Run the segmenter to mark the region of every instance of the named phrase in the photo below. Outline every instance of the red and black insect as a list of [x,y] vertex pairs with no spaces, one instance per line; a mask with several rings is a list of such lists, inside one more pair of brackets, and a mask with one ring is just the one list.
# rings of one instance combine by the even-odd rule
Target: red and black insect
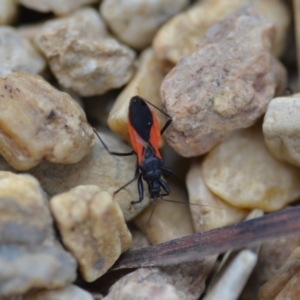
[[[161,136],[169,126],[172,121],[171,117],[154,105],[138,96],[133,96],[130,101],[128,116],[128,126],[131,143],[134,150],[128,153],[111,152],[107,147],[95,130],[95,132],[103,145],[108,152],[113,155],[126,156],[136,154],[137,156],[137,163],[134,178],[116,191],[114,192],[116,193],[123,189],[131,183],[136,180],[138,181],[139,200],[130,202],[134,204],[141,202],[144,197],[144,191],[143,180],[147,183],[150,196],[155,200],[164,196],[169,195],[170,191],[169,187],[162,178],[162,173],[164,172],[172,174],[176,174],[172,170],[165,167],[158,148]],[[147,104],[147,103],[155,108],[169,118],[168,120],[161,130],[159,129],[159,125],[155,115]]]

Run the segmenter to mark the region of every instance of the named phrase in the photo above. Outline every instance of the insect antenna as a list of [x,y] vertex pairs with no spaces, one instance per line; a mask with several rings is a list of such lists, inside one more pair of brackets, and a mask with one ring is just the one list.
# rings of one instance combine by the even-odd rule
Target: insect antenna
[[181,204],[189,205],[200,206],[205,206],[217,209],[223,209],[219,207],[215,207],[207,204],[200,204],[187,202],[183,201],[179,201],[170,199],[166,199],[162,197],[159,198],[163,201],[174,203]]
[[148,227],[150,223],[150,221],[153,215],[156,205],[157,202],[155,198],[153,205],[152,206],[152,207],[150,215],[148,219],[146,227]]

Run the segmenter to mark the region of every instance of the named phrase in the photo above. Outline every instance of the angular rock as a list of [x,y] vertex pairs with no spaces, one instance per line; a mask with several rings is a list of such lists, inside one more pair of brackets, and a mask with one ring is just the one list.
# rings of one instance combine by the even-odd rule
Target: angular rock
[[135,49],[142,50],[151,44],[152,39],[158,28],[166,21],[185,7],[187,6],[189,1],[185,0],[162,0],[158,1],[138,0],[125,0],[121,1],[117,0],[104,0],[101,5],[100,8],[101,13],[105,19],[113,33],[122,41]]
[[45,69],[46,63],[44,59],[34,48],[29,40],[21,36],[14,28],[7,26],[1,26],[0,29],[0,75],[8,74],[12,72],[35,73],[35,74],[39,73]]
[[122,45],[116,40],[109,37],[97,12],[92,9],[84,9],[68,17],[57,20],[47,22],[35,38],[35,43],[47,58],[51,70],[62,86],[73,89],[77,93],[82,96],[90,96],[104,93],[111,89],[120,87],[129,81],[133,73],[135,55],[134,51],[126,46]]
[[26,170],[36,166],[42,159],[57,163],[75,163],[82,159],[91,149],[95,142],[92,128],[87,122],[84,112],[78,104],[67,94],[56,90],[39,76],[30,74],[12,73],[11,74],[0,76],[0,126],[1,130],[0,135],[0,152],[7,161],[17,170]]
[[17,4],[15,1],[9,0],[2,0],[0,6],[0,25],[10,24],[11,23],[15,20],[17,13]]
[[206,32],[209,27],[227,17],[238,9],[247,4],[251,4],[263,15],[273,22],[276,28],[275,33],[274,43],[271,50],[276,56],[280,56],[283,52],[286,46],[286,40],[291,18],[287,5],[283,1],[277,0],[229,0],[225,1],[221,0],[204,0],[198,2],[187,10],[178,14],[160,28],[155,37],[153,42],[153,46],[156,54],[159,59],[173,66],[177,64],[180,59],[192,53],[203,39]]
[[267,212],[275,211],[282,208],[300,197],[300,169],[283,162],[276,160],[267,150],[264,141],[261,128],[261,123],[251,128],[238,131],[230,136],[223,142],[212,150],[205,158],[203,162],[203,178],[207,186],[212,192],[223,200],[234,206],[242,208],[259,208]]
[[[49,195],[53,196],[57,194],[66,192],[79,185],[97,185],[101,190],[112,194],[114,192],[133,178],[136,161],[135,157],[124,157],[109,155],[98,139],[93,150],[79,162],[75,164],[64,165],[60,164],[43,163],[30,171],[33,175],[39,179],[43,188]],[[134,182],[114,195],[114,199],[120,206],[127,221],[131,219],[144,209],[149,203],[149,194],[145,191],[145,196],[142,202],[137,204],[131,205],[131,201],[138,201],[138,196],[137,183]],[[106,144],[111,151],[126,152],[130,152],[131,148],[126,145],[116,138],[103,133],[99,133]]]
[[252,9],[246,8],[239,11],[228,18],[216,24],[209,29],[204,40],[194,52],[180,61],[164,79],[161,88],[161,93],[163,105],[174,120],[167,132],[166,137],[170,145],[180,154],[187,157],[200,155],[207,152],[219,143],[233,131],[253,125],[264,113],[269,102],[274,96],[275,92],[280,91],[285,86],[286,74],[284,68],[270,53],[274,30],[272,24]]
[[0,278],[0,295],[5,296],[13,294],[21,294],[35,288],[60,288],[73,281],[76,277],[76,264],[75,259],[58,244],[54,238],[54,233],[51,215],[45,195],[36,179],[29,175],[18,175],[5,171],[0,171]]
[[221,199],[210,191],[203,179],[202,170],[202,165],[200,161],[197,161],[192,164],[186,178],[186,183],[189,195],[189,202],[197,205],[190,205],[190,209],[194,226],[196,232],[204,232],[216,228],[229,225],[243,220],[247,215],[248,211],[231,205]]
[[297,166],[300,166],[300,122],[299,118],[300,104],[300,94],[294,94],[293,96],[287,97],[279,97],[272,100],[268,107],[264,118],[263,129],[266,144],[270,152],[277,158],[283,161],[285,161]]
[[45,13],[50,12],[52,12],[57,15],[62,15],[67,14],[71,12],[77,8],[86,4],[90,4],[98,2],[98,0],[63,0],[65,1],[57,0],[18,0],[19,3],[33,10],[34,10]]
[[78,262],[80,271],[84,280],[90,282],[95,280],[105,273],[114,263],[119,258],[120,254],[128,249],[132,240],[131,235],[127,227],[121,210],[118,204],[113,200],[111,195],[106,192],[101,191],[97,186],[89,185],[85,186],[78,186],[65,193],[57,195],[50,200],[50,205],[51,211],[56,222],[64,245],[74,256]]

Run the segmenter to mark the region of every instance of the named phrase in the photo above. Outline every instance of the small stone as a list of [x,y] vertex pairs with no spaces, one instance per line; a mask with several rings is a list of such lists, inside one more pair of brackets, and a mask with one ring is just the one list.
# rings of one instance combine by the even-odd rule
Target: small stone
[[266,144],[270,152],[277,158],[290,163],[299,167],[300,165],[300,122],[299,118],[300,104],[300,94],[296,94],[289,97],[279,97],[272,100],[269,105],[266,112],[263,125],[263,131]]
[[285,86],[286,74],[283,67],[270,53],[274,29],[271,23],[250,8],[245,8],[216,24],[209,29],[204,40],[194,52],[180,61],[164,79],[161,86],[162,103],[168,113],[174,120],[166,133],[167,142],[181,155],[187,157],[200,155],[209,151],[233,131],[253,125],[265,112],[268,104],[276,92],[281,90]]
[[[75,164],[64,165],[60,164],[42,163],[38,166],[30,171],[41,183],[44,190],[51,196],[66,192],[79,185],[96,185],[102,190],[111,194],[128,182],[134,177],[135,166],[136,162],[136,157],[123,157],[111,155],[107,152],[98,139],[93,150],[79,162]],[[114,200],[120,205],[126,221],[131,220],[148,205],[150,200],[148,192],[145,192],[144,198],[142,202],[137,204],[132,205],[130,201],[138,201],[138,194],[137,183],[134,182],[114,195]],[[130,152],[131,148],[116,138],[103,133],[99,133],[109,149],[112,151],[125,152]]]
[[102,94],[111,89],[120,87],[129,81],[133,73],[135,55],[134,51],[126,46],[120,44],[117,40],[108,37],[107,31],[103,29],[103,23],[96,11],[90,8],[86,8],[68,17],[52,21],[47,21],[35,38],[35,43],[47,58],[51,70],[61,85],[66,88],[70,88],[82,96],[89,96]]
[[10,24],[11,23],[15,20],[17,13],[17,4],[15,1],[9,0],[1,0],[0,5],[0,25]]
[[1,26],[0,29],[0,75],[8,74],[12,72],[35,73],[35,74],[40,73],[45,69],[46,65],[44,58],[35,50],[31,43],[28,39],[21,36],[14,28],[7,26]]
[[146,0],[125,0],[121,1],[117,0],[104,0],[101,5],[100,8],[101,13],[107,22],[109,27],[120,40],[132,47],[141,51],[151,44],[152,39],[158,28],[166,21],[185,7],[187,6],[189,1],[185,0],[156,0],[152,1]]
[[16,73],[0,76],[0,126],[1,130],[0,135],[0,152],[9,163],[13,167],[18,170],[26,170],[35,166],[43,159],[56,163],[67,164],[78,162],[90,151],[95,142],[92,128],[87,122],[84,112],[78,104],[67,94],[55,89],[38,75]]
[[18,0],[19,3],[29,8],[30,9],[38,11],[43,13],[52,12],[57,15],[62,15],[67,14],[78,8],[83,5],[95,3],[99,2],[99,0],[63,0],[65,1],[57,0]]
[[231,205],[225,202],[210,191],[203,179],[202,170],[202,163],[199,161],[193,163],[188,172],[186,180],[186,183],[189,194],[189,202],[197,205],[190,205],[190,209],[194,226],[196,232],[204,232],[216,228],[229,225],[243,220],[247,215],[248,211]]
[[154,38],[153,45],[155,52],[159,59],[172,65],[176,65],[181,58],[191,54],[202,40],[206,32],[209,27],[227,17],[238,9],[245,5],[250,4],[254,5],[259,12],[273,22],[276,28],[275,33],[274,44],[271,50],[276,56],[280,56],[283,52],[285,48],[291,17],[287,6],[283,1],[275,0],[213,0],[203,0],[198,2],[187,10],[177,15],[161,27]]
[[28,293],[18,300],[92,300],[94,299],[91,294],[84,290],[74,285],[68,285],[60,289],[50,290],[45,290]]
[[[128,125],[128,108],[131,97],[138,94],[140,96],[160,108],[162,108],[159,89],[164,76],[160,68],[159,63],[154,54],[152,49],[150,48],[143,51],[140,58],[138,68],[134,76],[127,86],[123,90],[116,99],[108,117],[108,125],[113,131],[125,139],[129,140]],[[157,117],[161,128],[166,122],[166,117],[154,108],[150,107]]]
[[65,246],[76,258],[78,262],[80,271],[84,280],[90,282],[96,280],[105,273],[114,263],[119,258],[120,254],[128,249],[132,240],[131,235],[127,227],[121,210],[118,204],[113,200],[111,195],[106,192],[101,191],[97,186],[90,185],[86,186],[78,186],[65,193],[53,197],[50,201],[50,207]]
[[[157,199],[155,205],[154,203],[148,207],[134,219],[134,223],[147,237],[150,244],[157,244],[177,238],[193,234],[194,232],[193,226],[186,194],[174,185],[170,185],[171,194],[167,198],[173,200],[182,202],[184,203],[173,203]],[[154,204],[155,208],[152,217],[151,214]],[[149,221],[150,215],[151,219]]]
[[134,226],[129,223],[128,226],[129,229],[132,236],[132,242],[130,246],[129,250],[135,250],[149,246],[149,243],[145,235],[138,229]]
[[251,128],[238,131],[230,136],[222,143],[213,149],[205,158],[203,162],[203,178],[210,191],[230,204],[237,207],[250,209],[259,208],[267,212],[278,210],[300,197],[300,187],[299,183],[300,171],[298,168],[277,160],[267,151],[264,141],[261,129],[261,123]]
[[76,263],[74,258],[60,246],[54,238],[54,233],[51,215],[45,195],[36,179],[29,175],[18,175],[5,171],[0,171],[0,271],[0,295],[5,296],[13,294],[21,294],[35,288],[60,288],[73,281],[76,276]]

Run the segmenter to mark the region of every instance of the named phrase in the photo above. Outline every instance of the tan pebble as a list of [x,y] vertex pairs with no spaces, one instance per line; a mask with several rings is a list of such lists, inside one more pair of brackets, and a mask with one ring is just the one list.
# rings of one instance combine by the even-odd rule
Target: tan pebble
[[300,166],[300,154],[299,150],[300,146],[300,122],[299,118],[300,104],[300,94],[296,94],[289,97],[281,97],[273,99],[270,103],[264,118],[263,129],[266,144],[271,153],[277,158],[297,166]]
[[46,63],[44,59],[35,49],[29,40],[17,32],[13,27],[5,26],[0,26],[0,45],[1,43],[0,52],[0,75],[8,74],[12,72],[35,73],[35,74],[40,73],[45,69]]
[[213,149],[205,158],[203,162],[203,177],[209,189],[220,198],[237,207],[244,208],[259,208],[267,212],[274,211],[282,208],[287,204],[297,199],[300,195],[300,187],[299,182],[300,171],[299,169],[277,160],[270,155],[265,146],[260,124],[251,128],[238,131],[230,136],[222,143]]
[[17,4],[15,0],[2,0],[0,3],[0,25],[3,25],[12,23],[15,19],[17,15]]
[[252,8],[246,8],[240,10],[226,19],[214,25],[207,31],[205,39],[193,53],[180,61],[164,79],[161,86],[161,94],[163,106],[173,119],[172,123],[166,134],[167,141],[178,153],[185,157],[196,156],[206,153],[219,143],[233,131],[253,125],[264,113],[269,102],[274,96],[275,92],[282,90],[285,84],[286,76],[285,69],[270,53],[274,30],[274,26]]
[[160,26],[166,21],[189,4],[187,0],[162,0],[158,1],[136,0],[125,0],[121,1],[117,0],[104,0],[100,7],[100,11],[108,24],[108,25],[115,35],[122,41],[135,49],[142,50],[149,46],[155,33]]
[[98,2],[98,0],[63,0],[65,1],[57,0],[17,0],[19,3],[33,10],[34,10],[45,13],[50,12],[52,12],[57,15],[62,15],[67,14],[80,7],[81,6]]
[[97,186],[89,185],[85,186],[78,186],[65,193],[57,195],[50,200],[50,207],[65,246],[76,258],[78,262],[80,271],[84,280],[90,282],[95,280],[105,273],[111,267],[121,254],[129,248],[132,238],[130,233],[127,227],[121,210],[118,204],[114,201],[109,193],[101,191]]
[[[186,194],[174,185],[169,185],[172,193],[165,198],[177,201],[184,202],[187,204],[173,203],[157,199],[155,204],[153,204],[148,207],[134,219],[134,223],[141,231],[145,233],[150,244],[156,244],[160,243],[184,236],[186,236],[194,233],[193,226]],[[152,211],[153,205],[155,206],[150,222],[149,219]],[[149,220],[149,224],[147,224]]]
[[47,22],[42,28],[35,38],[35,43],[46,57],[51,70],[61,85],[66,88],[70,88],[82,96],[89,96],[102,94],[111,89],[120,87],[129,81],[134,71],[134,66],[135,52],[128,47],[121,44],[116,40],[109,37],[100,17],[94,9],[87,8],[74,13],[73,15],[57,20]]
[[22,294],[32,289],[49,288],[49,289],[60,288],[74,281],[76,276],[76,262],[74,258],[60,246],[55,239],[52,221],[47,199],[38,182],[33,176],[25,174],[21,175],[17,175],[6,171],[0,171],[0,269],[0,296],[4,296],[14,294]]
[[186,183],[189,194],[189,202],[197,205],[189,205],[195,230],[198,232],[202,232],[241,221],[247,216],[248,211],[231,205],[221,199],[210,191],[203,180],[202,169],[202,163],[198,161],[192,164],[186,178]]
[[[132,79],[129,83],[119,95],[116,100],[110,112],[108,119],[108,125],[112,130],[125,139],[129,140],[128,125],[128,108],[131,97],[137,95],[149,101],[159,108],[162,108],[159,90],[163,78],[163,74],[160,69],[160,65],[155,56],[152,49],[150,48],[143,51],[140,58],[137,71]],[[157,117],[161,128],[166,122],[166,117],[151,106],[150,107]]]
[[278,56],[282,54],[286,45],[286,39],[291,17],[286,4],[281,1],[275,0],[229,0],[225,1],[221,0],[205,0],[198,2],[187,10],[177,15],[161,27],[154,38],[153,45],[155,52],[160,60],[170,63],[174,65],[183,57],[191,54],[202,40],[208,28],[218,22],[246,4],[252,4],[266,17],[270,19],[274,24],[276,29],[274,43],[271,51]]
[[[124,157],[110,155],[105,149],[98,139],[91,152],[79,162],[75,164],[64,165],[60,164],[43,163],[30,171],[34,176],[38,178],[45,191],[52,196],[57,194],[66,192],[79,185],[97,185],[102,191],[106,191],[111,194],[131,180],[134,176],[136,157],[132,156]],[[132,205],[130,201],[138,201],[138,195],[137,182],[135,181],[119,192],[114,196],[114,200],[119,204],[127,221],[133,218],[147,206],[150,200],[147,190],[141,203]],[[112,135],[102,133],[99,133],[104,141],[111,151],[124,152],[130,152],[132,149]]]
[[132,242],[130,246],[129,250],[135,250],[149,246],[149,243],[145,235],[138,229],[134,226],[129,223],[128,226],[129,229],[132,236]]
[[84,112],[80,107],[68,94],[58,91],[40,77],[36,75],[17,73],[12,73],[8,75],[0,76],[0,126],[1,130],[0,137],[0,152],[7,161],[17,170],[26,170],[35,166],[43,159],[57,163],[75,163],[82,159],[91,149],[94,144],[94,136],[92,128],[87,122]]

